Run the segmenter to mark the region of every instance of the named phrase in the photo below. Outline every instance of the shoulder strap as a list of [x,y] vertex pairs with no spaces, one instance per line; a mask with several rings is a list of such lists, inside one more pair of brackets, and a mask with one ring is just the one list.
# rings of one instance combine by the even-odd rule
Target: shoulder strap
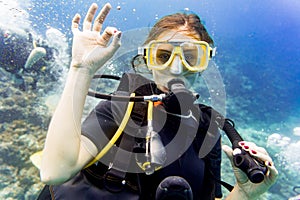
[[[117,89],[117,91],[125,91],[131,93],[135,93],[136,97],[137,96],[151,95],[154,94],[157,89],[156,84],[151,80],[150,80],[139,74],[133,73],[124,73],[121,78],[120,83]],[[131,119],[137,124],[141,125],[145,125],[146,124],[147,104],[146,102],[136,102],[134,105],[131,115]]]
[[156,89],[157,88],[155,83],[152,81],[139,74],[133,73],[124,73],[121,78],[120,83],[117,89],[119,91],[125,91],[130,93],[134,93],[133,92],[138,96],[150,95],[153,94]]
[[[220,147],[222,147],[220,145],[216,145],[212,150],[207,156],[207,158],[211,164],[211,168],[212,167],[210,171],[211,177],[220,185],[224,186],[227,190],[232,191],[233,187],[233,186],[221,180],[220,170],[221,156],[222,151]],[[199,108],[200,108],[203,114],[203,121],[204,119],[206,125],[210,125],[214,126],[218,131],[218,126],[214,120],[211,120],[211,118],[214,112],[218,113],[212,107],[204,105],[205,104],[199,104]],[[217,185],[216,190],[216,195],[221,194],[221,190]],[[209,128],[206,129],[209,130]]]
[[[134,137],[130,136],[125,133],[122,136],[119,146],[114,156],[114,160],[113,161],[110,165],[105,175],[104,181],[104,185],[106,189],[112,192],[120,192],[126,184],[126,176],[128,168],[129,168],[130,162],[132,158],[128,158],[128,154],[127,151],[129,150],[133,151],[134,141]],[[119,187],[116,187],[113,183],[113,185],[109,184],[109,180],[113,178],[115,178],[120,181],[120,183]]]

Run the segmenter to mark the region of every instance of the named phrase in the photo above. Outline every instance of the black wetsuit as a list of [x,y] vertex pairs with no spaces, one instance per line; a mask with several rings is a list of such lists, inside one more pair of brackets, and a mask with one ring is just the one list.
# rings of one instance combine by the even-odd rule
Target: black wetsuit
[[[169,176],[179,176],[187,180],[191,187],[193,192],[193,199],[213,199],[221,196],[220,186],[215,182],[215,178],[220,179],[221,150],[219,137],[214,140],[208,140],[212,144],[206,144],[208,154],[202,158],[199,158],[199,151],[207,134],[208,128],[217,135],[218,131],[216,126],[211,125],[207,115],[202,112],[199,105],[194,105],[191,109],[193,114],[189,117],[181,117],[169,114],[164,109],[162,105],[154,107],[153,116],[153,128],[160,136],[166,150],[167,158],[165,166],[161,169],[156,171],[152,175],[147,175],[140,170],[139,173],[135,173],[139,169],[134,154],[127,154],[132,156],[125,159],[129,163],[125,163],[127,174],[121,173],[122,179],[113,181],[120,182],[125,178],[126,184],[121,192],[109,192],[110,188],[106,184],[110,184],[105,175],[108,170],[109,163],[116,163],[115,157],[118,151],[115,147],[100,160],[103,160],[82,171],[72,179],[64,184],[52,187],[51,189],[56,199],[133,199],[154,200],[157,187],[162,180]],[[82,124],[82,134],[89,138],[97,147],[99,151],[106,145],[110,138],[114,135],[122,120],[127,106],[127,102],[107,101],[101,101]],[[129,152],[134,151],[132,146],[136,146],[137,140],[145,130],[147,126],[147,108],[146,103],[135,103],[131,118],[123,132],[125,142],[121,145],[123,139],[117,140],[117,145]]]

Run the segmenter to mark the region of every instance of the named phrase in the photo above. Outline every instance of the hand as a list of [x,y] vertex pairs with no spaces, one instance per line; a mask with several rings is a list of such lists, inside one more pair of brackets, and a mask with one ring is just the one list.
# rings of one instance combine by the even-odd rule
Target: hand
[[237,185],[234,187],[238,187],[238,190],[243,192],[245,196],[249,199],[255,199],[262,194],[268,190],[275,182],[277,178],[278,174],[278,172],[275,167],[270,156],[269,156],[267,152],[264,148],[256,146],[255,144],[250,142],[243,141],[239,143],[239,144],[241,148],[250,153],[250,155],[264,162],[268,169],[268,170],[267,174],[266,174],[263,182],[259,183],[253,183],[250,181],[245,173],[234,165],[233,160],[233,149],[226,145],[223,145],[222,149],[230,160],[232,165],[237,182]]
[[[90,7],[86,16],[83,23],[83,31],[79,30],[80,15],[78,14],[75,15],[72,21],[73,42],[72,51],[72,60],[71,67],[81,68],[85,68],[89,70],[90,75],[92,75],[111,58],[120,46],[120,42],[121,32],[113,27],[107,27],[100,36],[100,33],[103,23],[111,8],[111,5],[108,3],[104,6],[94,21],[93,28],[92,26],[92,22],[98,7],[94,2]],[[109,41],[113,36],[112,42],[108,45]]]

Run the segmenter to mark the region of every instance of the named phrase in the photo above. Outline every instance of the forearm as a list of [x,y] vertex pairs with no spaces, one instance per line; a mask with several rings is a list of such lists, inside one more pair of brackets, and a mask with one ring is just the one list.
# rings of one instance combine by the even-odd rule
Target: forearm
[[47,135],[43,152],[43,156],[41,170],[41,180],[46,182],[50,180],[63,179],[61,180],[67,179],[77,171],[79,167],[77,163],[79,158],[80,150],[82,146],[81,141],[81,120],[86,96],[91,80],[91,75],[82,68],[71,67],[68,76],[61,98],[55,111],[50,123]]

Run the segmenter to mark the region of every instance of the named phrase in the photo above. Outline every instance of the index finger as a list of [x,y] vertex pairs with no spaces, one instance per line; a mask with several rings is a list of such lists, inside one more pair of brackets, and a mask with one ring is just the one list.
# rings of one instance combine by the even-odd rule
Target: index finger
[[78,30],[80,19],[80,15],[78,14],[76,14],[73,19],[72,22],[72,28],[73,34],[75,31],[79,31]]
[[105,19],[110,11],[112,7],[110,3],[106,3],[103,7],[98,15],[95,20],[93,30],[96,31],[100,31],[102,27],[103,23],[105,20]]

